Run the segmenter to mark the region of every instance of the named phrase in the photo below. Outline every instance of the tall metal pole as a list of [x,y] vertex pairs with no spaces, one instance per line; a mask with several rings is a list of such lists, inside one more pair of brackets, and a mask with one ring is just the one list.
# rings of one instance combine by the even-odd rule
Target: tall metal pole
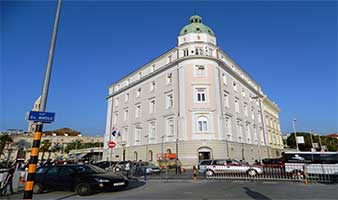
[[296,144],[297,151],[299,151],[298,140],[297,142],[296,128],[295,124],[296,120],[297,119],[293,119],[292,124],[293,122],[293,127],[295,140]]
[[310,134],[311,144],[311,149],[312,147],[311,151],[312,151],[314,147],[313,146],[313,141],[312,134],[312,130],[310,130]]
[[[33,188],[34,184],[37,165],[39,150],[42,133],[43,125],[42,123],[38,123],[36,127],[36,132],[34,133],[34,137],[32,146],[31,155],[29,162],[27,179],[24,190],[24,194],[23,199],[33,199]],[[58,26],[62,0],[58,0],[52,35],[48,57],[48,62],[46,68],[45,77],[43,85],[42,93],[41,98],[41,103],[39,109],[40,112],[45,112],[48,94],[50,79],[52,68],[54,53]]]

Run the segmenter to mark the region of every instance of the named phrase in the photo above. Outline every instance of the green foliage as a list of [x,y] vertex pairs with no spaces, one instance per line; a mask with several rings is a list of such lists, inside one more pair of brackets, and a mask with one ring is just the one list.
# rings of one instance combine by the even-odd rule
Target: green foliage
[[[312,137],[313,143],[318,143],[319,147],[318,149],[317,147],[317,151],[321,150],[320,143],[320,141],[321,139],[321,143],[322,145],[327,147],[328,151],[337,151],[338,147],[338,140],[334,138],[330,138],[325,136],[320,136],[320,139],[320,140],[319,140],[319,136],[317,135],[312,134]],[[311,140],[310,133],[306,132],[296,132],[297,136],[303,136],[304,138],[304,144],[298,144],[300,152],[301,151],[311,151],[312,146],[311,144]],[[295,138],[294,133],[291,133],[289,137],[287,139],[287,145],[292,148],[296,148]]]
[[74,141],[68,144],[67,145],[65,149],[65,152],[68,153],[72,150],[75,149],[94,148],[92,147],[103,147],[103,143],[101,142],[96,142],[82,143],[81,140],[77,140],[75,141]]
[[13,142],[13,139],[11,135],[5,134],[1,134],[0,137],[0,155],[2,155],[5,148],[5,147]]

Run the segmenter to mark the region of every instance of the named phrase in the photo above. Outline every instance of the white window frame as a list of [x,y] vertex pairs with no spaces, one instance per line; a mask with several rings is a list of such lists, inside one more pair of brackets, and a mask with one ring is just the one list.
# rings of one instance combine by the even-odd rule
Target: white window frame
[[195,88],[195,102],[200,103],[205,103],[209,100],[206,99],[208,99],[207,96],[207,88],[206,88],[199,87]]
[[156,85],[155,81],[152,81],[150,84],[150,91],[154,91],[156,89]]
[[175,135],[175,126],[173,118],[169,118],[168,120],[167,118],[167,136],[170,137]]
[[224,91],[224,103],[226,108],[230,108],[229,96],[230,94],[226,91]]
[[141,95],[142,89],[140,88],[138,88],[136,92],[136,97],[140,97]]
[[235,111],[236,113],[240,113],[239,106],[240,108],[239,103],[239,99],[237,98],[235,98],[234,103],[235,107]]
[[141,106],[139,103],[137,106],[136,104],[135,114],[135,118],[140,118],[141,116]]
[[204,116],[198,116],[197,119],[197,132],[203,133],[208,132],[208,118]]
[[128,109],[125,109],[124,112],[124,121],[128,120],[129,116],[129,112]]
[[156,112],[156,102],[155,98],[151,99],[149,101],[149,113],[151,114]]
[[167,85],[172,84],[172,73],[168,73],[166,77],[166,83]]
[[173,93],[170,93],[166,94],[166,108],[169,109],[173,108],[174,106],[174,102]]
[[194,77],[206,77],[207,75],[207,67],[204,65],[195,65],[194,68]]
[[126,93],[125,96],[125,102],[128,102],[129,100],[129,93]]

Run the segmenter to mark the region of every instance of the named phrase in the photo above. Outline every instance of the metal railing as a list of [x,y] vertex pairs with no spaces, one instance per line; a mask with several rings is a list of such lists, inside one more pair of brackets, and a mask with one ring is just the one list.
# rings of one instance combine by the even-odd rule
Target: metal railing
[[250,180],[283,181],[289,181],[307,183],[338,183],[338,165],[333,165],[317,164],[313,165],[295,164],[291,165],[266,165],[262,166],[258,165],[234,166],[205,166],[197,171],[192,169],[188,169],[183,172],[181,172],[175,168],[170,169],[168,168],[162,169],[158,172],[147,173],[143,171],[139,171],[134,173],[131,173],[129,177],[134,177],[139,179],[150,180],[155,179],[159,180],[182,179],[188,179],[225,180]]

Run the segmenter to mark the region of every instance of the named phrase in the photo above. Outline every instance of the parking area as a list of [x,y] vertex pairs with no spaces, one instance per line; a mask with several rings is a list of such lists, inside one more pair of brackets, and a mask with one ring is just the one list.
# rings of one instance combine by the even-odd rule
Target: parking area
[[[338,186],[334,184],[311,184],[307,185],[298,183],[280,182],[263,182],[241,181],[219,180],[200,180],[196,181],[190,180],[157,180],[139,181],[135,180],[130,182],[130,184],[127,188],[113,192],[104,192],[88,196],[83,196],[81,197],[71,192],[49,192],[37,195],[34,195],[34,199],[41,200],[54,199],[52,200],[75,199],[158,199],[261,199],[265,200],[272,199],[338,199]],[[23,192],[20,193],[2,197],[5,199],[11,200],[18,199],[22,199]]]

